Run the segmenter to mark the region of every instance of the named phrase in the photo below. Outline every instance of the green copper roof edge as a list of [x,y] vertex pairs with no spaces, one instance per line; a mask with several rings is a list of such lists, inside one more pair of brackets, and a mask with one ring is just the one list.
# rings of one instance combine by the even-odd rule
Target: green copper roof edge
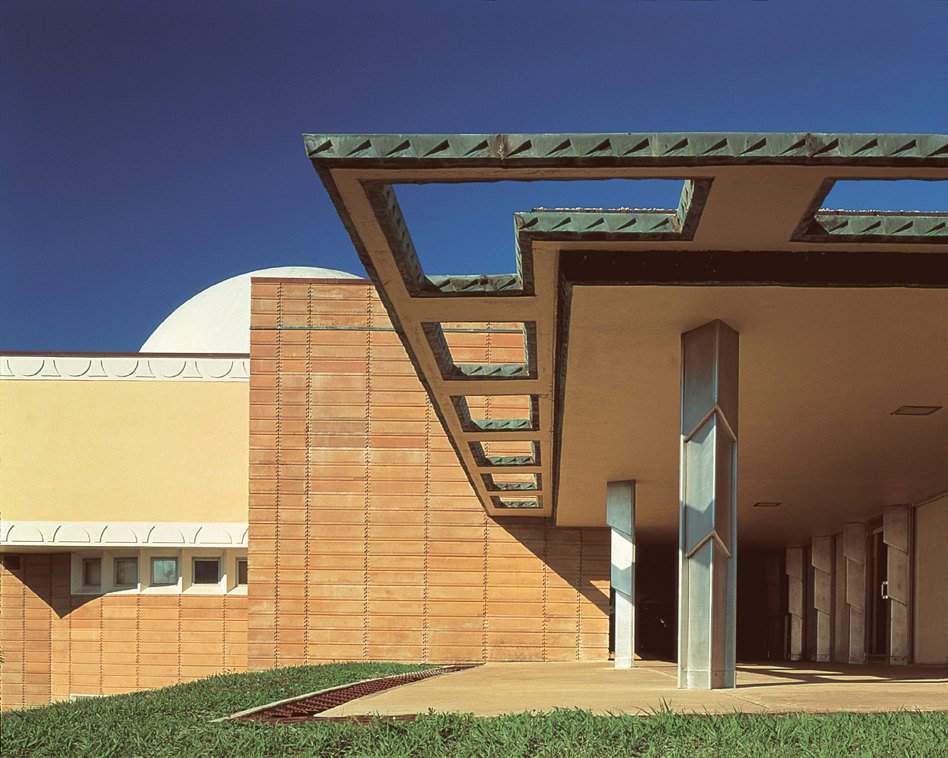
[[855,164],[948,166],[948,134],[892,134],[796,132],[787,133],[697,132],[688,133],[434,134],[303,134],[307,155],[315,163],[325,165],[340,164],[387,165],[438,164],[579,166],[600,164],[617,165],[692,165],[726,163],[848,163]]
[[815,214],[808,228],[793,238],[802,241],[853,241],[862,240],[876,242],[890,241],[903,243],[948,244],[948,213],[885,213],[837,211],[821,210]]
[[[589,209],[541,210],[514,214],[522,234],[551,241],[581,238],[586,240],[683,239],[682,235],[674,231],[673,224],[674,211]],[[864,237],[877,242],[890,239],[894,242],[916,241],[926,243],[940,243],[948,240],[948,213],[905,213],[820,210],[811,218],[806,230],[802,230],[793,236],[793,241],[836,241],[835,237]]]

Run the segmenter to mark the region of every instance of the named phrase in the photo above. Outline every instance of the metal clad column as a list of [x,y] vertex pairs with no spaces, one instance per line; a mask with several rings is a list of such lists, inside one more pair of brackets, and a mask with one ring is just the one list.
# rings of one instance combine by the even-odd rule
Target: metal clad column
[[679,630],[678,687],[702,689],[735,687],[736,577],[734,554],[736,549],[736,493],[739,333],[718,319],[682,335],[681,394]]
[[911,656],[911,581],[910,510],[909,506],[893,506],[885,509],[883,524],[883,539],[887,546],[887,578],[890,616],[889,643],[889,663],[899,665],[909,664]]
[[804,633],[804,620],[805,616],[804,599],[804,585],[806,574],[804,567],[804,547],[788,547],[786,551],[786,572],[788,579],[788,614],[789,618],[788,653],[790,661],[799,661],[803,659],[805,642]]
[[615,593],[614,619],[615,627],[615,668],[629,668],[633,665],[635,637],[634,633],[635,617],[635,549],[634,526],[634,499],[635,481],[607,482],[607,522],[611,530],[611,585]]
[[816,613],[815,617],[816,627],[816,649],[814,657],[815,662],[827,662],[831,660],[832,628],[833,548],[832,536],[819,536],[812,539],[811,548],[811,564],[814,570],[813,603]]
[[861,522],[844,524],[843,541],[844,555],[846,559],[846,603],[848,611],[848,629],[849,633],[848,650],[848,663],[861,664],[866,661],[865,644],[866,561],[866,525]]

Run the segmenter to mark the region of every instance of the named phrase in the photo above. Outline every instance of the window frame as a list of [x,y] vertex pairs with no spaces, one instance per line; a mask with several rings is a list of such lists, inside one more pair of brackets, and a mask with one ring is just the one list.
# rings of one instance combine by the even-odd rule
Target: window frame
[[[220,585],[225,572],[222,569],[222,561],[221,556],[195,555],[191,557],[191,585],[203,588]],[[213,582],[198,582],[196,578],[197,570],[197,565],[198,561],[215,562],[217,569],[217,579]]]
[[[93,591],[97,594],[101,593],[103,586],[103,559],[101,555],[94,555],[84,556],[80,558],[80,587],[84,590],[89,591]],[[98,563],[99,582],[95,583],[90,583],[86,581],[87,575],[87,566],[94,562]]]
[[[238,560],[247,560],[247,548],[183,547],[172,548],[156,546],[133,548],[126,546],[113,548],[77,550],[70,553],[70,592],[73,596],[116,594],[144,594],[247,595],[247,584],[238,584]],[[152,584],[155,559],[175,560],[177,577],[175,582],[168,584]],[[218,564],[218,581],[214,583],[193,583],[195,560],[215,560]],[[136,584],[118,584],[118,561],[132,559],[136,561],[138,580]],[[83,584],[83,561],[100,560],[100,582],[99,586]]]
[[[140,556],[136,554],[131,555],[127,554],[120,554],[112,556],[112,588],[116,591],[120,591],[132,589],[140,587],[141,583],[141,563]],[[135,570],[136,578],[134,582],[130,583],[120,583],[118,580],[118,565],[120,561],[125,561],[132,560],[135,562]]]
[[[158,554],[149,556],[149,587],[160,588],[174,587],[180,585],[182,576],[181,573],[181,564],[179,555]],[[175,563],[175,580],[172,582],[155,582],[155,561],[173,560]]]

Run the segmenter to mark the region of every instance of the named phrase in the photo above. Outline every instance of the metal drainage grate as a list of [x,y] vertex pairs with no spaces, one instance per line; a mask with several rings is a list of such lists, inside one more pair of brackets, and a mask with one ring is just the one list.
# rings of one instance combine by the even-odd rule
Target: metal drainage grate
[[[264,707],[253,712],[240,716],[240,720],[288,723],[311,720],[322,712],[365,696],[403,685],[454,672],[465,670],[476,667],[472,664],[449,666],[418,672],[396,675],[347,685],[290,701]],[[412,714],[396,717],[402,721],[414,718]],[[351,720],[353,717],[334,717],[333,720]]]

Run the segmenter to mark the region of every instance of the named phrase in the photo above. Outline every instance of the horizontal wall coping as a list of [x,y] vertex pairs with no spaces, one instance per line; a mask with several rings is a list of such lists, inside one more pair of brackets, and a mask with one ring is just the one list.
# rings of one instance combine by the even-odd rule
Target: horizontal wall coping
[[156,354],[18,354],[8,353],[0,355],[0,380],[62,380],[185,381],[248,382],[249,378],[249,356],[241,354],[212,355]]
[[248,525],[244,523],[202,522],[156,522],[44,521],[0,520],[0,547],[8,550],[20,547],[67,547],[90,548],[153,547],[248,547]]
[[305,285],[314,284],[339,285],[339,284],[350,285],[372,285],[371,279],[355,277],[335,278],[327,278],[281,277],[251,277],[251,283],[272,283],[301,284]]

